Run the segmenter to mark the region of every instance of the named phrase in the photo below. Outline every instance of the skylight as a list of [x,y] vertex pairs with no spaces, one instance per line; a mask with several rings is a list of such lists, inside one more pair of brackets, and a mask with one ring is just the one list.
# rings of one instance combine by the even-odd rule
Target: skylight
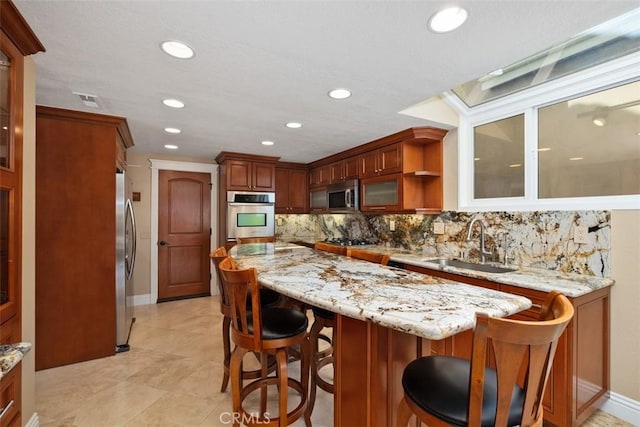
[[511,65],[492,71],[481,77],[458,86],[451,90],[468,106],[472,107],[546,82],[635,52],[640,51],[640,28],[637,24],[640,20],[640,8],[599,25],[576,36],[564,43],[541,52]]

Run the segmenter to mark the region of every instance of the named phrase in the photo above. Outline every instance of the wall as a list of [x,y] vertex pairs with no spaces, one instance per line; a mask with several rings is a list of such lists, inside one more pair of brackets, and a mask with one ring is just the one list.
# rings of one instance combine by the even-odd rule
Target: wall
[[[634,400],[640,403],[640,322],[638,318],[638,310],[640,306],[640,210],[612,211],[612,229],[611,242],[612,276],[617,282],[612,288],[611,333],[611,387],[612,391]],[[637,422],[640,426],[640,418]]]
[[[139,153],[134,150],[127,152],[127,169],[132,185],[132,191],[141,193],[141,201],[133,203],[137,228],[137,242],[136,263],[133,276],[134,286],[134,295],[142,295],[146,296],[151,293],[150,284],[150,247],[151,225],[151,172],[149,159],[180,161],[215,164],[214,159],[205,159],[146,153]],[[142,301],[136,301],[134,297],[134,304]]]
[[24,63],[24,105],[23,150],[23,193],[22,234],[22,340],[33,344],[32,350],[24,357],[22,364],[22,417],[23,425],[27,423],[36,411],[35,356],[35,305],[35,161],[36,155],[35,146],[35,85],[36,67],[31,57],[26,57]]

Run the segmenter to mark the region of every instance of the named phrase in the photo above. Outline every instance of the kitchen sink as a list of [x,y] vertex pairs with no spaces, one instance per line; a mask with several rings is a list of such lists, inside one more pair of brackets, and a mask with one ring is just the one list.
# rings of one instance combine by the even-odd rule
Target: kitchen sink
[[437,264],[444,267],[448,266],[463,269],[485,272],[490,273],[503,273],[515,271],[517,270],[513,268],[501,267],[495,265],[487,264],[482,264],[470,262],[463,261],[454,259],[437,259],[425,260],[425,262]]

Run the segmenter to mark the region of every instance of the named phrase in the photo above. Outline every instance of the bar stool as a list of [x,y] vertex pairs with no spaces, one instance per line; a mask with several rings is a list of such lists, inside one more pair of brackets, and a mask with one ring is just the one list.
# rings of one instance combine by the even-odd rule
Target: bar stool
[[[326,366],[333,363],[334,359],[333,354],[334,351],[331,339],[320,333],[325,328],[335,328],[335,313],[318,307],[311,307],[315,318],[309,335],[311,350],[310,387],[309,403],[307,409],[308,416],[311,416],[315,403],[317,386],[328,393],[334,393],[334,385],[326,380],[320,375],[320,371]],[[382,265],[387,265],[390,256],[366,251],[318,242],[314,245],[314,249],[324,251],[381,264]],[[319,340],[327,342],[330,346],[323,351],[319,351]]]
[[[231,306],[229,292],[220,278],[219,263],[229,255],[224,247],[219,247],[209,255],[215,268],[218,278],[217,283],[220,296],[220,311],[223,317],[222,330],[222,336],[224,360],[224,374],[220,392],[226,391],[229,381],[231,352],[230,339],[231,311]],[[260,300],[263,307],[270,307],[280,305],[283,299],[280,294],[272,290],[260,288]],[[243,371],[243,379],[254,379],[260,377],[262,371],[258,369],[257,370]],[[275,370],[275,361],[272,360],[268,367],[269,372]],[[250,306],[251,302],[250,294],[247,297],[247,305]]]
[[[308,320],[305,314],[299,311],[282,307],[263,308],[260,303],[260,294],[256,268],[236,269],[231,257],[226,257],[219,265],[222,280],[229,291],[231,299],[231,338],[236,346],[232,353],[230,367],[233,410],[243,420],[251,420],[250,425],[272,425],[285,426],[292,423],[303,415],[307,402],[308,380],[309,345],[307,332]],[[276,376],[268,376],[264,356],[262,360],[262,376],[243,387],[241,371],[243,356],[250,351],[275,355],[276,361]],[[287,351],[289,347],[300,347],[301,360],[300,380],[289,378],[287,371]],[[276,385],[279,393],[279,413],[277,418],[267,415],[267,385]],[[258,415],[247,411],[243,408],[243,402],[256,389],[260,389],[260,411]],[[300,403],[292,410],[287,413],[288,393],[289,387],[300,394]],[[252,304],[247,308],[246,296],[250,292]],[[310,426],[310,419],[305,418],[306,425]],[[238,425],[234,417],[234,425]]]
[[[405,367],[402,379],[404,394],[397,411],[397,426],[407,426],[413,413],[421,421],[430,426],[454,425],[461,426],[542,426],[543,416],[542,399],[554,356],[558,340],[573,316],[574,310],[568,299],[558,292],[550,292],[543,305],[539,321],[521,321],[489,317],[482,313],[477,313],[474,334],[471,360],[448,356],[428,356],[417,359]],[[488,353],[495,355],[495,369],[486,366]],[[522,378],[523,368],[527,368]]]

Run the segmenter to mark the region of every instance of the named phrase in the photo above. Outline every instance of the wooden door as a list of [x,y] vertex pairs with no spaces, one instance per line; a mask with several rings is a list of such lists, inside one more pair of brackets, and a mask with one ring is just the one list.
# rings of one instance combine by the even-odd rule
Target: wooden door
[[344,160],[343,164],[344,180],[354,179],[358,179],[358,157],[353,157]]
[[210,264],[209,259],[211,227],[211,176],[207,173],[168,171],[160,170],[159,175],[158,238],[158,302],[189,297],[210,295]]
[[275,191],[275,207],[276,213],[288,213],[289,207],[289,169],[285,168],[276,168],[275,177],[276,190]]
[[377,151],[373,151],[362,154],[359,158],[359,163],[360,165],[359,170],[359,174],[360,178],[372,177],[377,175],[378,170],[377,163]]

